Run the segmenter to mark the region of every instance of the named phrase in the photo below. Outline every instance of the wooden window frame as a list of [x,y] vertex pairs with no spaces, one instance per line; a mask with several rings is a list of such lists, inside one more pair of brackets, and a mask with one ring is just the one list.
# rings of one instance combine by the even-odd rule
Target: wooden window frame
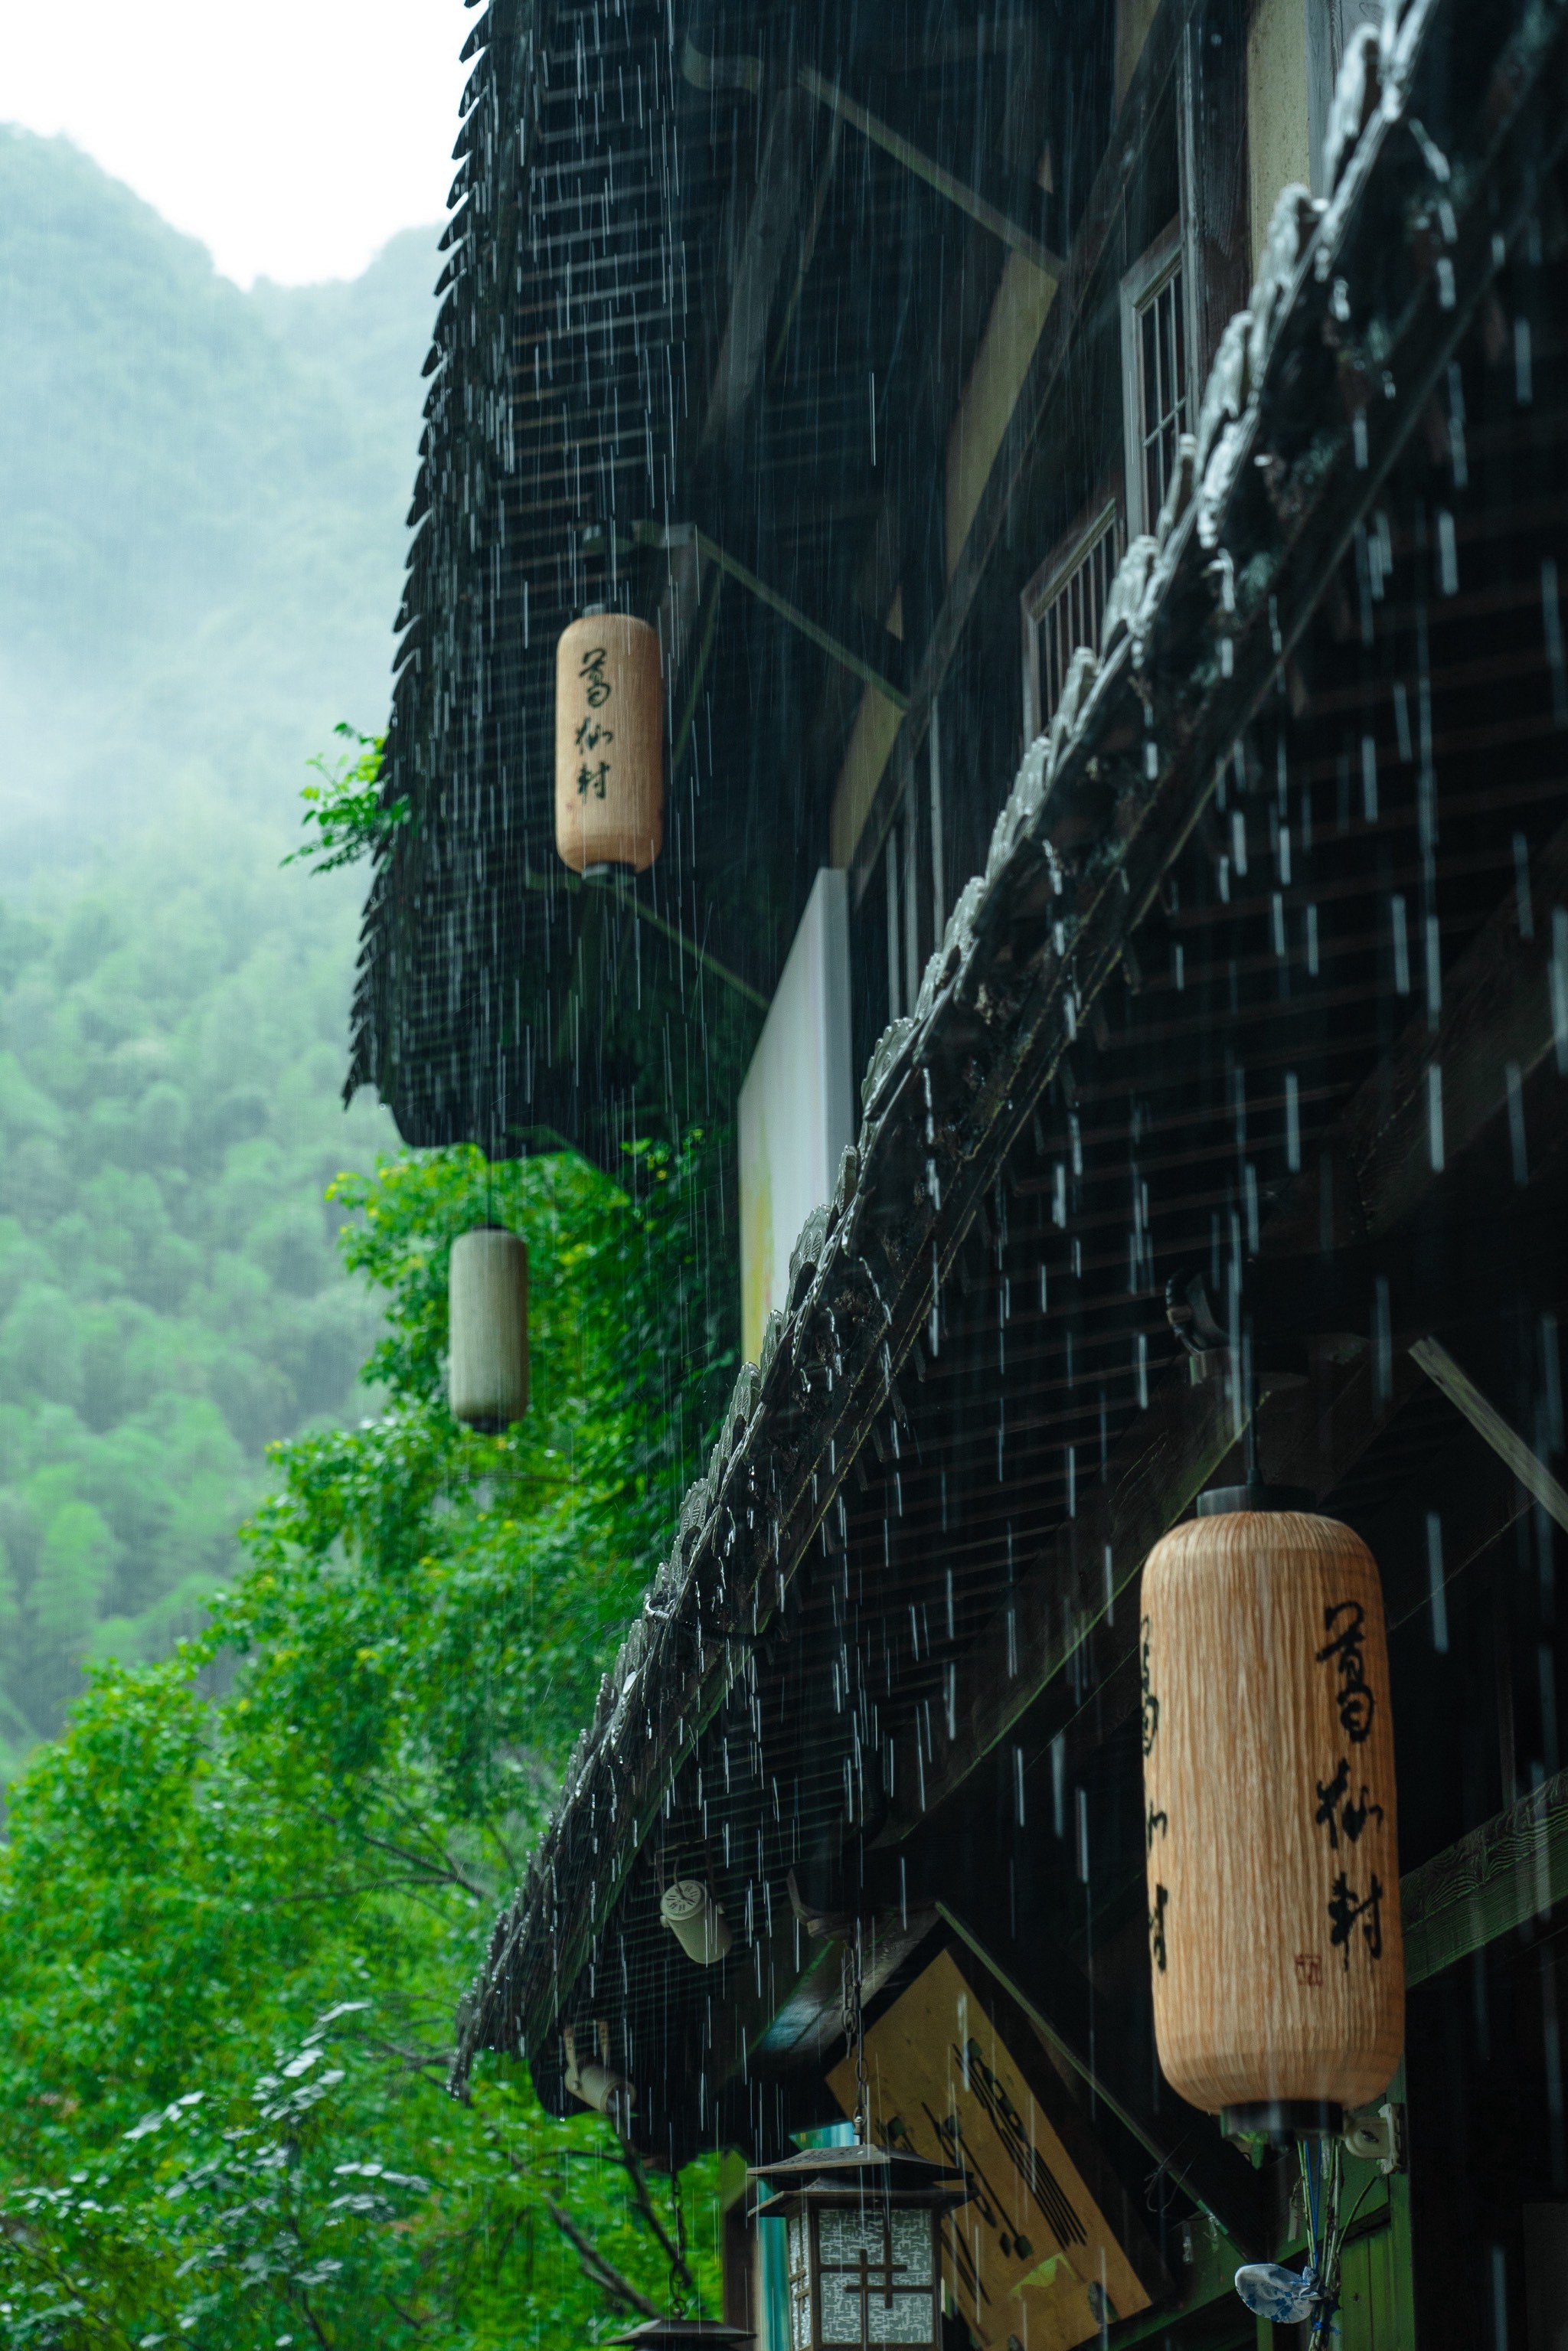
[[1157,516],[1145,513],[1144,474],[1145,439],[1140,346],[1140,323],[1145,313],[1179,272],[1181,282],[1179,298],[1184,367],[1176,431],[1192,431],[1196,333],[1193,256],[1182,217],[1177,214],[1125,274],[1121,283],[1124,496],[1128,540],[1153,530]]

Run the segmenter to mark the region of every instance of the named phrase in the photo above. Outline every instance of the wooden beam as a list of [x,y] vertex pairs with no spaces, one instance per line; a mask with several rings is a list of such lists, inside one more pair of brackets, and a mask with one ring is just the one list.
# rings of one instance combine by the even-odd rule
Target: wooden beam
[[1066,261],[1016,219],[848,94],[837,82],[807,67],[799,75],[800,88],[987,230],[1057,282],[1066,275]]
[[[841,1962],[841,1942],[810,1942],[812,1957],[794,1992],[778,2010],[750,2052],[752,2071],[770,2074],[781,2070],[817,2066],[843,2036]],[[936,1907],[925,1904],[901,1911],[878,1910],[866,1924],[862,1949],[862,2000],[869,2004],[938,1922]]]
[[690,525],[666,526],[650,522],[636,525],[631,545],[660,549],[679,545],[683,538],[695,546],[701,558],[732,579],[862,682],[877,690],[902,713],[910,705],[904,678],[904,651],[901,642],[870,615],[844,608],[831,624],[809,611],[769,583],[704,530]]
[[1401,1903],[1407,1985],[1416,1986],[1479,1949],[1546,1913],[1568,1895],[1568,1771],[1563,1771],[1501,1813],[1401,1879]]
[[730,303],[699,442],[705,451],[727,435],[746,408],[760,375],[774,299],[794,239],[797,220],[806,191],[808,142],[804,120],[811,111],[800,92],[787,89],[776,96],[769,107],[755,191],[732,282]]
[[1267,1398],[1260,1413],[1260,1452],[1266,1478],[1277,1484],[1306,1488],[1320,1499],[1333,1492],[1423,1384],[1403,1354],[1395,1355],[1381,1394],[1378,1372],[1369,1352],[1347,1363],[1317,1361],[1306,1383]]
[[[714,2010],[714,2064],[709,2083],[716,2088],[744,2074],[770,2078],[818,2069],[842,2034],[841,1941],[810,1937],[804,1924],[792,1916],[776,1917],[771,1929],[757,1936],[748,1953],[740,1953],[727,1971],[725,1993]],[[932,1905],[878,1908],[863,1922],[862,2000],[873,1999],[937,1922]]]
[[1512,1472],[1519,1482],[1560,1526],[1568,1531],[1568,1492],[1508,1421],[1499,1413],[1436,1338],[1428,1337],[1416,1342],[1408,1352],[1417,1364]]
[[1188,1505],[1231,1448],[1245,1424],[1232,1378],[1223,1374],[1195,1383],[1185,1364],[1154,1392],[1148,1411],[1132,1425],[1116,1447],[1110,1482],[1092,1489],[1082,1508],[1019,1580],[1011,1607],[991,1622],[958,1662],[949,1721],[933,1720],[927,1746],[917,1720],[897,1741],[890,1810],[877,1844],[897,1843],[958,1787],[1030,1708],[1103,1616],[1112,1614],[1153,1544]]

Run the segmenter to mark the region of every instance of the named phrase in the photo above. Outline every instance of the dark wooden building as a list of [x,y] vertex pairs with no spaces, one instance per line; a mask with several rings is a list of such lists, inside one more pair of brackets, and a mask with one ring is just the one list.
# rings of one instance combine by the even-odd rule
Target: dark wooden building
[[[841,1955],[858,1949],[875,2127],[957,2161],[986,2190],[948,2234],[953,2350],[1254,2340],[1231,2273],[1301,2242],[1291,2163],[1236,2143],[1163,2084],[1152,2043],[1137,1585],[1149,1548],[1253,1447],[1268,1477],[1360,1532],[1380,1562],[1389,1625],[1408,2009],[1391,2168],[1355,2155],[1338,2323],[1345,2346],[1552,2346],[1568,2338],[1568,2158],[1561,2038],[1568,1840],[1556,1578],[1568,1523],[1558,1317],[1568,1290],[1568,699],[1560,567],[1568,558],[1568,10],[1557,0],[1424,0],[1354,12],[1333,0],[930,0],[895,11],[761,0],[496,0],[476,26],[389,753],[388,793],[410,798],[368,905],[353,1061],[412,1140],[615,1154],[633,1132],[738,1115],[748,1366],[462,2019],[458,2081],[486,2048],[524,2052],[546,2105],[570,2111],[588,2053],[631,2085],[632,2137],[662,2164],[718,2144],[768,2161],[848,2112]],[[602,603],[659,628],[668,716],[665,852],[645,876],[580,883],[553,860],[551,662],[560,627]],[[785,2351],[776,2254],[736,2213],[730,2311]],[[702,1884],[730,1929],[715,1964],[690,1959],[660,1915],[674,1877]],[[1220,1803],[1247,1838],[1246,1756]]]

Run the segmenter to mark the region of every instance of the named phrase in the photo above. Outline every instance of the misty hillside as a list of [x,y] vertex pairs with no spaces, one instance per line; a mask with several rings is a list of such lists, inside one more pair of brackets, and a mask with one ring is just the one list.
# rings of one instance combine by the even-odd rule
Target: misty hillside
[[394,1142],[385,1113],[362,1098],[346,1117],[339,1100],[361,877],[278,867],[298,839],[299,789],[339,719],[372,732],[382,725],[432,314],[436,230],[402,235],[354,283],[243,292],[216,275],[206,254],[67,143],[0,127],[0,329],[8,371],[0,413],[0,1776],[61,1718],[89,1656],[154,1656],[199,1619],[205,1596],[235,1565],[235,1529],[265,1491],[269,1441],[368,1408],[356,1375],[375,1333],[375,1306],[338,1270],[327,1185]]
[[247,295],[216,274],[206,253],[65,141],[0,128],[0,341],[6,353],[6,392],[0,412],[0,742],[5,745],[0,845],[9,889],[35,862],[76,858],[89,841],[155,811],[172,772],[193,766],[222,791],[284,809],[301,763],[343,716],[369,728],[382,723],[431,319],[436,231],[397,237],[358,282],[291,289],[262,285]]

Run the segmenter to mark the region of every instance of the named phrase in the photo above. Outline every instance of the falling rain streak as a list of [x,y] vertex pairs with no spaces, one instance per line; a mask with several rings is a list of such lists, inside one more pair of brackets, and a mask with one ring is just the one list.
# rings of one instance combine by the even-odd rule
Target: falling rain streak
[[[641,2152],[666,2167],[722,2143],[769,2166],[841,2109],[884,2147],[893,2187],[841,2262],[814,2189],[788,2220],[799,2351],[853,2272],[861,2336],[894,2301],[899,2158],[951,2166],[965,2192],[946,2223],[949,2320],[980,2351],[1104,2339],[1113,2324],[1200,2292],[1291,2293],[1357,2345],[1345,2168],[1391,2264],[1409,2197],[1428,2197],[1469,2340],[1523,2307],[1534,2211],[1564,2210],[1553,1951],[1531,1939],[1563,1893],[1554,1551],[1568,1522],[1554,1322],[1567,1285],[1568,870],[1562,768],[1568,703],[1558,577],[1568,434],[1561,256],[1539,125],[1563,39],[1550,11],[1499,10],[1456,89],[1439,68],[1461,12],[1430,0],[1326,45],[1295,138],[1313,185],[1259,192],[1270,13],[987,9],[815,17],[609,1],[529,15],[497,5],[477,25],[420,477],[385,787],[413,806],[376,874],[356,1006],[354,1081],[379,1083],[410,1141],[474,1140],[495,1158],[570,1144],[650,1198],[685,1138],[718,1137],[700,1249],[706,1317],[681,1361],[741,1364],[694,1479],[460,2025],[459,2085],[486,2049],[525,2053],[546,2103],[571,2108],[562,2033],[604,2037]],[[1343,1755],[1290,1752],[1285,1715],[1261,1724],[1237,1611],[1207,1629],[1202,1809],[1213,1882],[1179,1875],[1187,1826],[1143,1776],[1186,1735],[1138,1601],[1145,1558],[1196,1503],[1216,1528],[1333,1529],[1387,1604],[1407,1844],[1395,1852],[1393,1782],[1351,1780],[1364,1659],[1354,1625],[1309,1653],[1309,1687]],[[1394,2015],[1400,1915],[1413,1986],[1471,1961],[1531,2002],[1515,2075],[1481,2078],[1449,2008],[1410,2007],[1406,2064],[1433,2170],[1403,2174],[1396,2032],[1371,2044],[1380,2098],[1344,2122],[1334,2086],[1228,2099],[1256,2168],[1160,2081],[1150,1986],[1273,1967],[1259,2011],[1319,2020],[1374,1982]],[[646,629],[664,724],[661,842],[560,863],[549,820],[556,644]],[[1509,2150],[1497,2262],[1455,2204],[1469,2115]],[[1312,1786],[1287,1950],[1280,1940],[1288,1828]],[[1489,1933],[1442,1907],[1445,1868],[1485,1889]],[[1301,2231],[1314,2270],[1260,2276]],[[1472,85],[1519,130],[1478,129]]]

